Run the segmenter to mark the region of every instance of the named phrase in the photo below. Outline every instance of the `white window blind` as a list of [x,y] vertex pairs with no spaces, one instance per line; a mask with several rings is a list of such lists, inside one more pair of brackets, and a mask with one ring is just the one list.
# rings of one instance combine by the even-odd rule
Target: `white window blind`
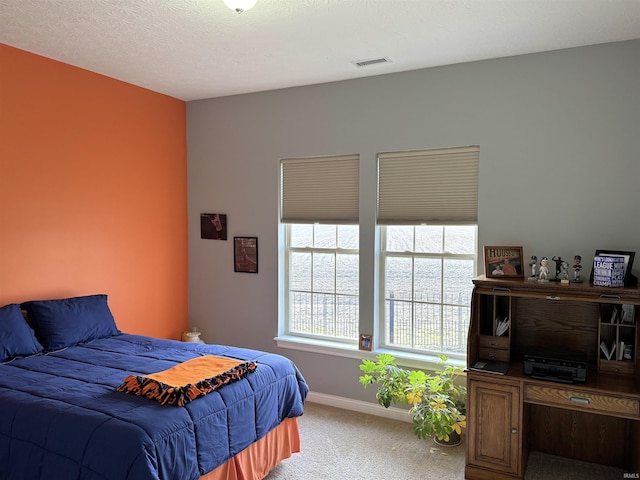
[[417,224],[461,225],[477,223],[479,151],[478,146],[378,154],[378,209],[377,216],[378,224],[386,225]]
[[281,223],[317,223],[340,224],[357,224],[359,219],[359,155],[345,155],[339,156],[289,159],[281,159]]

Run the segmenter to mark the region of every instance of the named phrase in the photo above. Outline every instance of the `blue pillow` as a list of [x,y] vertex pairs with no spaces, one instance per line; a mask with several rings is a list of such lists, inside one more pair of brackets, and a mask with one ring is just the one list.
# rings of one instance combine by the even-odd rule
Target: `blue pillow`
[[19,304],[10,304],[0,308],[0,362],[5,362],[15,357],[24,357],[42,352],[43,348],[34,335],[34,333],[25,320]]
[[46,351],[52,351],[96,339],[110,337],[121,333],[117,328],[113,317],[107,303],[107,295],[92,295],[55,300],[29,301],[21,305],[27,311],[29,323],[35,331],[36,336]]

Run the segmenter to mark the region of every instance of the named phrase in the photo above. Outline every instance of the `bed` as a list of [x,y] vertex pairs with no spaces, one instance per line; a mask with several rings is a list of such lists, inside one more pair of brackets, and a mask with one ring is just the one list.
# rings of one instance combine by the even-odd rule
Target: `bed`
[[[0,479],[36,479],[73,478],[91,480],[212,480],[261,479],[279,462],[299,450],[297,419],[302,413],[308,387],[300,372],[290,360],[280,355],[237,347],[179,342],[123,333],[118,330],[108,307],[106,294],[12,304],[0,307]],[[155,374],[162,374],[204,359],[233,360],[248,368],[236,371],[226,382],[205,382],[208,387],[179,404],[161,403],[157,395],[124,389],[127,379],[153,379]],[[214,379],[223,378],[216,372],[211,372]]]

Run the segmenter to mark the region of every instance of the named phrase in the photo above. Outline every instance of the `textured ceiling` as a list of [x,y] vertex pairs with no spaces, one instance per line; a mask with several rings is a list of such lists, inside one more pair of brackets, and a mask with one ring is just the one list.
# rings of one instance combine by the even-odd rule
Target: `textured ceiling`
[[[186,101],[347,79],[485,59],[640,38],[640,0],[259,0],[253,9],[239,15],[226,7],[221,0],[0,0],[0,42],[172,96]],[[351,62],[386,57],[392,62],[358,68]]]

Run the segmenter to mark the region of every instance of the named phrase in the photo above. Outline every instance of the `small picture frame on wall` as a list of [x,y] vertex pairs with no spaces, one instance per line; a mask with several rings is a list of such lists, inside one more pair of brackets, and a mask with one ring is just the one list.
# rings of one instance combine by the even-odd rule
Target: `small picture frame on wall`
[[227,214],[208,213],[204,213],[200,214],[201,226],[201,239],[227,240]]
[[234,272],[258,273],[258,237],[234,237]]
[[487,278],[524,278],[523,257],[523,247],[519,246],[484,246],[484,252],[485,274]]
[[372,335],[360,334],[359,347],[360,350],[371,351],[372,349]]

